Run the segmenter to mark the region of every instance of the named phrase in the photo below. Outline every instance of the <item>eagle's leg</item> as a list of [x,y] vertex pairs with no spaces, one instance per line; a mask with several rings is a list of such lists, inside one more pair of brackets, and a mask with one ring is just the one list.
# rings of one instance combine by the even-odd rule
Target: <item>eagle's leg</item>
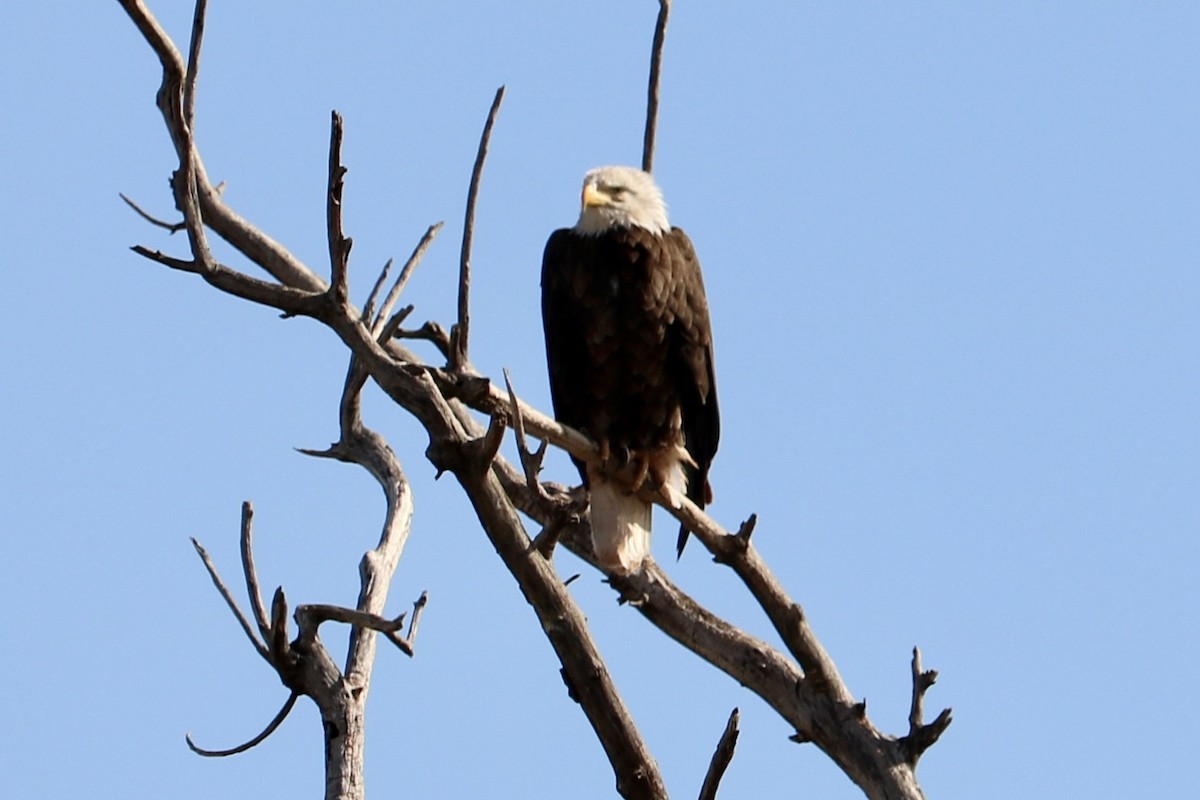
[[671,479],[672,465],[663,462],[661,455],[657,457],[653,450],[630,450],[628,454],[628,462],[632,468],[629,474],[629,494],[636,494],[647,484],[654,489],[665,487],[669,489],[675,484]]

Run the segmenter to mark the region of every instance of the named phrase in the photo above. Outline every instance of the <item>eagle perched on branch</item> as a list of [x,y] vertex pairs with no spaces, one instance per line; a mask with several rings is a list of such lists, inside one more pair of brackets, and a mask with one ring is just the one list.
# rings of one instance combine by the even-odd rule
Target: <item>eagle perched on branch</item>
[[[710,319],[699,263],[690,240],[682,230],[670,227],[662,194],[650,174],[634,168],[616,166],[590,170],[583,180],[580,217],[574,227],[554,231],[546,245],[541,276],[543,320],[553,406],[557,420],[586,433],[597,442],[601,454],[598,464],[573,459],[589,492],[595,556],[611,570],[625,574],[638,570],[650,552],[651,506],[635,493],[645,480],[664,487],[672,499],[684,494],[701,507],[712,500],[707,475],[720,438]],[[677,548],[681,555],[688,531],[681,526]]]

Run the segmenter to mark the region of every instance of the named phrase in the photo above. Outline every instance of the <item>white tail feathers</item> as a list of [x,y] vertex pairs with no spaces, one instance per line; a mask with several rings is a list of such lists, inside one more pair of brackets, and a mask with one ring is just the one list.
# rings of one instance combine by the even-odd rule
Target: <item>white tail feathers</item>
[[613,571],[626,574],[638,571],[650,554],[651,505],[599,475],[589,475],[592,541],[596,557]]
[[[598,469],[589,464],[588,471],[593,549],[597,558],[612,571],[624,574],[635,573],[650,556],[650,544],[652,504],[641,500],[622,485],[613,482]],[[648,470],[653,481],[660,482],[672,507],[679,508],[687,485],[683,464],[696,465],[688,452],[681,444],[661,450],[652,455]]]

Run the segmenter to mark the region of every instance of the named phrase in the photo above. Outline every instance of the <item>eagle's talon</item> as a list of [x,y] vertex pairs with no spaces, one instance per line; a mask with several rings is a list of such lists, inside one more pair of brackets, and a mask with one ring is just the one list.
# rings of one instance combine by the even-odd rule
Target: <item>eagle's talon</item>
[[628,494],[636,494],[640,491],[650,474],[650,458],[646,455],[635,450],[632,456],[632,460],[634,467],[634,471],[629,486]]
[[631,450],[627,445],[622,445],[620,448],[620,457],[617,465],[618,469],[623,468],[632,462],[637,457],[636,452]]
[[605,475],[611,475],[611,460],[612,454],[609,440],[605,438],[598,441],[597,446],[597,455],[600,472]]

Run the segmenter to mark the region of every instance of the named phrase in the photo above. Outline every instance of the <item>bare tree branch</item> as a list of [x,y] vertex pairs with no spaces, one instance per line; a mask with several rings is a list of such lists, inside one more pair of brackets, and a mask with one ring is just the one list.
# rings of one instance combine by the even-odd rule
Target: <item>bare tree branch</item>
[[482,133],[469,187],[461,249],[457,319],[457,323],[451,330],[450,368],[454,371],[462,370],[468,362],[470,261],[476,205],[480,181],[494,123],[504,96],[505,88],[502,84],[497,90]]
[[549,442],[542,440],[537,452],[529,452],[521,406],[514,390],[509,372],[505,369],[504,374],[509,400],[509,414],[514,428],[519,458],[525,478],[526,485],[537,501],[546,511],[549,517],[531,546],[549,559],[567,523],[578,516],[586,507],[586,502],[582,502],[566,493],[552,497],[538,479]]
[[267,739],[282,723],[290,713],[300,695],[293,690],[289,695],[282,708],[268,724],[264,730],[248,741],[233,748],[222,750],[210,750],[198,747],[189,733],[185,734],[185,740],[190,750],[198,755],[205,757],[225,757],[235,755],[249,750]]
[[[391,620],[372,614],[357,610],[329,604],[305,604],[297,607],[294,616],[301,633],[301,637],[307,639],[315,638],[317,628],[324,622],[334,621],[381,633],[407,655],[413,656],[412,644],[399,634],[403,629],[408,613],[403,613]],[[424,608],[424,603],[418,601],[414,606]]]
[[624,704],[588,630],[585,617],[548,561],[535,551],[531,552],[521,523],[494,474],[463,470],[455,473],[471,501],[482,524],[496,550],[518,582],[526,599],[535,610],[542,628],[563,666],[564,676],[605,750],[616,775],[618,793],[629,800],[637,798],[667,798],[667,793],[657,766]]
[[291,669],[284,675],[284,666],[295,667],[291,646],[288,640],[287,629],[288,604],[282,586],[278,586],[273,594],[271,607],[269,647],[272,662],[288,685],[299,685]]
[[388,258],[374,284],[364,306],[361,317],[364,322],[373,326],[376,309],[376,304],[393,267],[393,258]]
[[411,304],[399,310],[391,317],[388,320],[378,338],[381,343],[386,343],[397,335],[401,325],[411,314],[415,307]]
[[[345,382],[340,409],[341,438],[326,451],[301,450],[306,454],[333,458],[363,467],[373,476],[383,489],[387,503],[385,519],[378,546],[364,555],[360,565],[361,587],[357,611],[372,617],[379,617],[385,603],[390,582],[410,533],[413,511],[411,489],[394,452],[381,435],[363,425],[361,417],[361,393],[369,374],[356,357],[352,359]],[[356,680],[369,681],[374,655],[374,637],[363,636],[357,622],[352,634],[345,670],[347,676],[356,676]]]
[[733,757],[739,733],[739,710],[735,707],[730,715],[709,765],[699,796],[699,800],[716,800],[719,784]]
[[331,115],[327,201],[327,235],[331,267],[331,295],[336,303],[345,305],[348,301],[348,261],[353,241],[344,235],[342,219],[342,199],[346,169],[341,162],[341,150],[343,135],[343,119],[335,110]]
[[400,339],[412,339],[425,340],[431,342],[445,358],[450,359],[451,347],[450,336],[441,325],[434,321],[426,321],[421,328],[414,330],[396,330],[394,337]]
[[936,682],[938,675],[936,670],[922,671],[920,648],[914,647],[911,664],[912,680],[912,698],[909,719],[909,734],[900,740],[907,752],[909,763],[915,767],[921,755],[938,740],[952,720],[952,709],[946,708],[928,725],[923,724],[925,694]]
[[[384,269],[361,314],[348,302],[348,242],[341,229],[341,123],[335,114],[331,140],[327,220],[331,257],[331,284],[225,206],[209,183],[194,140],[192,112],[203,30],[204,1],[198,1],[187,72],[178,51],[139,0],[120,0],[164,67],[158,103],[180,163],[171,183],[191,249],[190,261],[138,246],[136,253],[170,268],[195,273],[221,291],[295,315],[311,316],[330,328],[352,353],[339,413],[341,437],[325,451],[304,451],[362,465],[379,481],[389,505],[378,547],[365,554],[359,569],[362,583],[356,610],[310,603],[297,608],[298,638],[287,641],[287,600],[279,588],[269,614],[261,606],[250,547],[249,515],[243,519],[243,567],[262,644],[197,543],[210,575],[254,644],[293,692],[309,694],[318,705],[326,731],[327,797],[360,799],[363,710],[378,632],[411,646],[425,595],[415,606],[408,637],[400,638],[401,620],[382,615],[390,581],[411,524],[411,492],[387,442],[362,424],[360,393],[368,377],[422,424],[429,436],[428,457],[439,470],[455,474],[494,548],[517,581],[561,663],[569,691],[583,709],[612,764],[619,792],[626,798],[666,798],[662,778],[607,671],[580,611],[544,550],[532,547],[516,509],[529,514],[574,552],[594,563],[586,519],[556,515],[570,502],[570,492],[539,482],[540,457],[523,446],[520,472],[496,453],[506,420],[528,433],[582,458],[595,457],[595,443],[529,406],[482,377],[468,374],[470,253],[479,182],[503,87],[497,93],[483,131],[469,190],[461,256],[457,321],[449,336],[433,321],[414,333],[398,330],[407,310],[391,314],[409,270],[408,264],[377,315],[371,316],[388,274]],[[950,722],[948,708],[931,725],[919,725],[927,675],[914,664],[914,707],[908,736],[899,740],[876,731],[811,629],[802,608],[787,595],[752,545],[753,515],[732,535],[689,501],[644,486],[641,495],[663,506],[692,530],[717,561],[733,568],[771,621],[788,654],[732,626],[677,589],[655,563],[629,577],[608,576],[615,589],[661,630],[756,693],[796,729],[796,740],[816,742],[872,798],[920,798],[912,767]],[[661,0],[651,70],[643,161],[647,171],[652,167],[662,51],[669,3]],[[208,248],[206,225],[275,280],[263,281],[216,262]],[[340,619],[353,627],[344,671],[338,669],[316,634],[324,619]],[[446,353],[448,370],[427,365],[399,343],[397,338],[427,338]],[[410,262],[414,266],[437,227],[429,230]],[[486,431],[468,407],[489,415]]]
[[413,272],[445,223],[437,222],[429,227],[402,268],[396,281],[389,291],[377,317],[372,321],[369,310],[374,306],[372,302],[386,279],[387,271],[386,267],[380,277],[364,312],[364,316],[374,333],[378,336],[389,319],[391,312]]
[[257,651],[269,664],[273,662],[265,646],[257,637],[253,627],[244,615],[220,576],[207,552],[197,539],[192,536],[191,541],[197,553],[201,559],[214,585],[236,618],[245,633]]
[[184,229],[185,223],[181,221],[177,223],[169,223],[153,216],[140,207],[139,205],[123,193],[118,193],[122,200],[140,216],[151,224],[165,229],[172,234]]
[[719,526],[706,514],[685,497],[678,497],[680,505],[675,508],[666,493],[660,489],[650,492],[650,497],[688,527],[703,543],[717,561],[731,567],[750,591],[769,618],[782,640],[808,676],[826,686],[840,702],[853,702],[853,697],[845,687],[834,664],[812,630],[800,605],[791,599],[746,536],[731,535]]
[[198,76],[205,23],[207,4],[207,0],[197,0],[194,10],[191,40],[189,48],[189,56],[183,91],[183,121],[189,130],[194,131],[194,117],[195,89]]
[[[610,575],[609,580],[620,595],[661,630],[757,694],[797,729],[796,741],[815,742],[872,798],[922,798],[913,774],[897,766],[908,761],[904,744],[877,731],[865,716],[865,709],[850,693],[817,640],[799,606],[788,598],[749,543],[750,520],[737,534],[727,534],[703,512],[685,499],[679,508],[670,508],[666,496],[644,495],[663,506],[694,530],[713,554],[736,569],[774,623],[790,649],[800,650],[810,668],[801,669],[773,648],[712,614],[677,588],[655,563],[626,578]],[[557,424],[545,426],[542,432],[580,458],[595,457],[591,445],[577,432],[559,430]],[[584,522],[566,527],[562,539],[570,550],[599,568],[591,554],[590,535]],[[505,488],[513,494],[530,493],[519,471],[506,477]],[[547,520],[540,503],[521,502],[522,509],[541,521]],[[487,407],[492,400],[490,391],[473,395],[475,402]]]
[[[210,184],[192,140],[192,127],[186,124],[183,115],[182,87],[185,81],[185,69],[182,57],[169,37],[141,0],[119,0],[121,5],[154,51],[163,67],[163,81],[158,93],[158,104],[180,161],[180,171],[186,173],[182,182],[178,173],[175,178],[177,204],[187,220],[190,215],[184,205],[203,211],[203,220],[247,258],[287,285],[315,292],[323,291],[326,287],[324,282],[283,247],[232,211],[220,198],[220,193]],[[180,194],[189,195],[194,202],[179,203]],[[194,213],[194,220],[199,221],[200,215]],[[198,43],[200,38],[193,35],[193,41]]]
[[[749,532],[754,528],[749,519],[738,535],[730,534],[685,497],[676,497],[678,505],[662,490],[644,486],[640,494],[646,499],[661,505],[694,533],[719,562],[727,564],[738,574],[767,614],[780,636],[808,675],[831,687],[841,701],[854,702],[852,695],[845,688],[835,666],[809,626],[801,607],[790,598],[750,543]],[[596,446],[584,435],[561,424],[522,403],[519,407],[525,429],[585,460],[598,458]],[[464,393],[460,395],[464,401],[489,414],[495,413],[509,401],[498,387],[489,384],[486,393],[472,397]],[[439,385],[455,393],[461,385],[448,376],[436,375]]]
[[653,41],[648,83],[646,120],[643,147],[642,170],[652,173],[654,156],[660,91],[661,64],[670,9],[670,0],[658,0],[659,8]]
[[506,368],[503,372],[509,398],[509,411],[516,439],[521,464],[530,490],[546,501],[550,502],[550,497],[542,487],[538,478],[547,449],[548,444],[544,439],[536,452],[530,452],[526,438],[524,422],[519,402],[515,393],[509,372]]
[[411,656],[413,650],[420,620],[424,609],[428,602],[428,592],[424,591],[418,599],[413,605],[413,612],[410,621],[409,630],[407,634],[404,638],[408,649],[405,651]]
[[260,634],[264,642],[269,639],[270,625],[262,599],[252,548],[252,532],[253,510],[251,501],[243,501],[242,510],[240,548],[244,578],[251,607]]
[[169,257],[162,253],[139,245],[130,248],[136,253],[148,259],[177,270],[198,274],[212,286],[236,297],[277,308],[289,316],[299,315],[320,318],[327,313],[322,301],[323,294],[289,287],[251,277],[214,261],[206,270],[202,263],[196,260],[186,260]]

